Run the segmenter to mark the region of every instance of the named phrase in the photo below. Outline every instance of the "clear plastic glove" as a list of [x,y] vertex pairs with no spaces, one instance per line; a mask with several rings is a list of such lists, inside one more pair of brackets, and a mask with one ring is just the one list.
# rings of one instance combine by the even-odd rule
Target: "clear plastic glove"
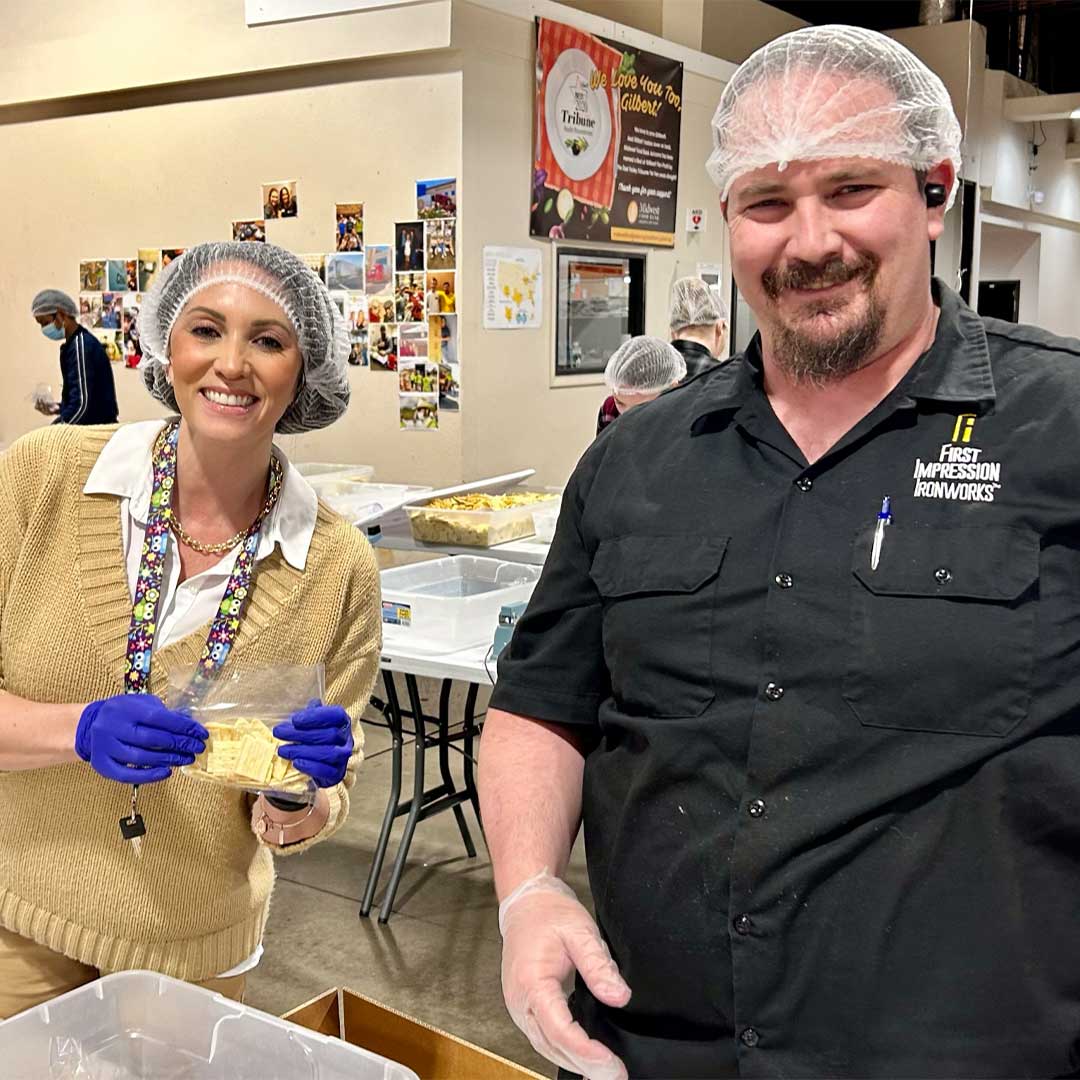
[[349,761],[354,749],[351,721],[345,709],[335,705],[324,705],[314,699],[307,707],[273,729],[273,735],[289,744],[278,749],[279,756],[291,761],[296,768],[310,776],[319,788],[333,787],[344,779]]
[[594,920],[565,883],[549,874],[546,870],[520,884],[499,906],[499,926],[503,937],[502,978],[504,1000],[513,1021],[525,1034],[536,1051],[555,1064],[593,1080],[627,1080],[628,1073],[622,1061],[604,1045],[590,1038],[570,1014],[565,986],[576,969],[594,996],[606,1006],[624,1007],[632,994],[615,964]]
[[148,784],[168,779],[174,767],[191,764],[204,750],[208,731],[189,717],[169,709],[156,696],[145,694],[124,694],[89,703],[82,712],[76,732],[74,748],[79,757],[88,762],[104,778],[127,784]]

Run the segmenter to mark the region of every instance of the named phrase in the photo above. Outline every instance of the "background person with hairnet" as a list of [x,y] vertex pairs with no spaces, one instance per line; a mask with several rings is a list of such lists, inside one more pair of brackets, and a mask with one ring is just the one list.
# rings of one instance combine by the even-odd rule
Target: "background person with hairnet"
[[70,296],[58,289],[44,289],[36,295],[31,304],[31,313],[46,338],[60,343],[60,359],[62,378],[62,392],[60,403],[41,400],[35,402],[35,408],[42,414],[56,416],[54,423],[86,425],[116,423],[118,410],[111,364],[100,341],[77,321],[78,307]]
[[666,390],[676,385],[686,377],[686,362],[672,346],[656,338],[639,335],[623,343],[609,359],[604,377],[611,394],[604,402],[598,415],[597,434],[630,408],[653,400]]
[[[730,234],[733,274],[761,333],[734,361],[625,417],[587,451],[569,484],[544,574],[502,660],[480,751],[480,795],[501,906],[504,996],[512,1016],[549,1059],[587,1077],[997,1077],[1077,1075],[1080,1034],[1080,946],[1075,913],[1080,887],[1080,664],[1080,474],[1066,457],[1080,437],[1079,343],[977,315],[930,270],[929,243],[941,234],[960,163],[960,130],[942,82],[898,42],[869,31],[837,26],[797,30],[752,55],[727,83],[714,120],[715,152],[709,162]],[[582,818],[596,922],[560,878]],[[561,983],[577,970],[569,1007]]]
[[[0,834],[0,1019],[115,970],[143,968],[199,983],[239,999],[247,972],[258,962],[274,876],[273,856],[302,851],[343,824],[360,755],[359,718],[376,675],[381,636],[378,574],[367,540],[325,507],[273,443],[274,432],[303,432],[327,426],[344,412],[349,400],[347,332],[322,283],[297,257],[270,244],[220,243],[190,248],[163,271],[139,311],[147,386],[177,417],[119,427],[49,428],[24,437],[0,456]],[[204,751],[207,730],[160,700],[170,672],[196,665],[205,674],[283,665],[325,666],[325,696],[274,728],[281,754],[312,781],[313,799],[299,803],[200,782],[175,771]],[[132,785],[138,785],[138,813],[147,834],[133,846],[117,822],[132,819]]]
[[701,278],[691,276],[678,279],[672,289],[670,312],[670,331],[672,344],[686,360],[687,377],[693,377],[712,368],[726,350],[728,315],[725,304]]

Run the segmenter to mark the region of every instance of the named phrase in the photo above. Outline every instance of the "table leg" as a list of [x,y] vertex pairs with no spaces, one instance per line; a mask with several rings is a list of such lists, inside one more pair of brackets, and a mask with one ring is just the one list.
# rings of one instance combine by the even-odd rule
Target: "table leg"
[[392,738],[392,772],[391,789],[359,914],[363,917],[369,917],[396,815],[401,790],[403,745],[403,727],[399,700],[393,673],[384,669],[383,677],[387,698],[386,715]]
[[[450,771],[449,756],[449,702],[452,685],[452,680],[444,678],[441,691],[438,722],[439,726],[438,746],[440,771],[447,795],[456,794],[456,788]],[[461,805],[454,805],[453,812],[469,858],[476,857],[476,850]]]
[[416,735],[414,745],[414,789],[409,812],[379,916],[379,922],[385,924],[389,918],[404,869],[409,849],[424,802],[424,757],[427,739],[425,718],[415,675],[405,675],[411,710],[414,720]]
[[474,776],[474,758],[475,708],[479,685],[471,682],[468,687],[464,712],[464,787],[469,796],[482,833],[483,829],[479,798]]

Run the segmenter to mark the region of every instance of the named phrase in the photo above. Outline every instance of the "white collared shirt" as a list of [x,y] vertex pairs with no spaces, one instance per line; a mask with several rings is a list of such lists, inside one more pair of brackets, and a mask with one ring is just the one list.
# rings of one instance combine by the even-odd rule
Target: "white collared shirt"
[[[153,484],[152,447],[164,424],[156,420],[120,426],[101,452],[84,487],[84,493],[110,495],[118,498],[129,592],[133,599],[137,582]],[[239,545],[213,567],[180,583],[180,561],[177,541],[170,531],[163,572],[155,648],[163,647],[205,627],[214,618],[231,574]],[[317,497],[304,478],[293,468],[278,447],[273,448],[283,466],[283,481],[277,503],[263,523],[256,555],[256,564],[271,554],[278,545],[286,562],[303,572],[316,523]],[[264,947],[260,943],[250,957],[218,977],[234,977],[252,970],[260,962]]]
[[[84,493],[110,495],[119,498],[123,546],[130,594],[134,597],[152,490],[152,447],[164,424],[156,420],[130,424],[119,428],[102,451],[84,486]],[[163,572],[155,648],[160,648],[206,626],[214,617],[229,580],[240,544],[214,566],[180,583],[179,544],[170,532]],[[317,497],[304,478],[293,468],[277,446],[275,452],[284,467],[282,487],[277,503],[263,524],[256,556],[256,564],[268,556],[279,545],[284,559],[297,570],[303,571],[316,522]]]

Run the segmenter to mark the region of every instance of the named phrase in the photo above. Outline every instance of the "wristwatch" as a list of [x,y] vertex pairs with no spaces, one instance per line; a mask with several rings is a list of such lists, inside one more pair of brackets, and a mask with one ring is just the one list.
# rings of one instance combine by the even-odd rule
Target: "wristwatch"
[[290,820],[282,820],[267,813],[265,796],[263,796],[263,811],[253,822],[253,831],[261,838],[267,839],[281,848],[290,844],[306,837],[296,837],[296,833],[313,814],[317,804],[315,800],[308,806],[287,815]]

